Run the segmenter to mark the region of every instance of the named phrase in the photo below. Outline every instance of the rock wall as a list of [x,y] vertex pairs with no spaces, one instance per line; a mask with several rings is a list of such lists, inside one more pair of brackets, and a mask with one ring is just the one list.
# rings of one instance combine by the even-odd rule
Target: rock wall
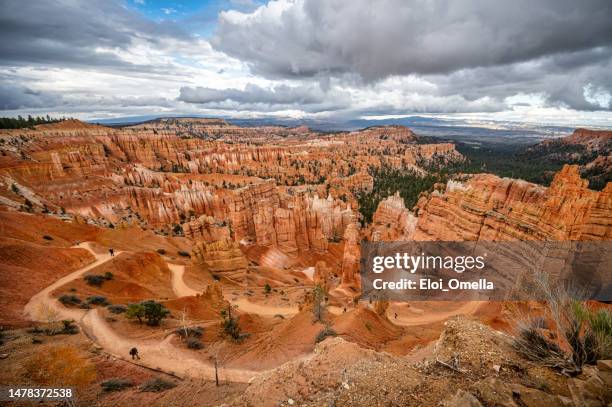
[[565,165],[555,176],[549,188],[522,181],[485,174],[478,174],[465,183],[449,182],[444,193],[433,192],[430,196],[421,198],[417,204],[418,220],[412,238],[416,240],[566,240],[612,240],[612,184],[608,183],[607,187],[601,192],[589,190],[587,181],[580,178],[578,166]]

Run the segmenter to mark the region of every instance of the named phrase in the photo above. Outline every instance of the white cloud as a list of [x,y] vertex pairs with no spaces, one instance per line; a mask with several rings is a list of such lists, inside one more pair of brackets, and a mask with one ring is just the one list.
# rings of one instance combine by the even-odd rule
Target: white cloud
[[611,106],[612,96],[610,92],[602,87],[596,87],[589,83],[583,87],[583,94],[586,101],[603,109],[609,109]]

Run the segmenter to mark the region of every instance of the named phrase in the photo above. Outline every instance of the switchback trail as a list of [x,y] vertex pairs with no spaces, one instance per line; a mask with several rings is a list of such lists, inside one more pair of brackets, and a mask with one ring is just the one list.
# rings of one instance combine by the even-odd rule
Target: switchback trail
[[[387,309],[386,315],[389,321],[394,324],[400,326],[413,326],[426,325],[442,321],[457,315],[470,315],[475,313],[484,302],[482,301],[469,301],[461,306],[453,310],[448,311],[431,313],[432,312],[424,312],[423,314],[410,316],[406,314],[407,307],[398,307],[394,304]],[[398,311],[398,316],[396,319],[394,313]]]
[[[125,338],[113,330],[96,309],[87,310],[66,308],[50,294],[55,290],[80,277],[87,272],[112,259],[109,254],[98,254],[93,251],[89,243],[85,243],[75,248],[84,248],[92,253],[96,260],[92,263],[63,277],[33,296],[24,308],[24,312],[34,321],[47,322],[67,319],[76,321],[86,335],[108,353],[120,359],[128,359],[129,350],[133,347],[137,347],[141,356],[140,360],[132,361],[143,366],[164,371],[178,376],[209,379],[214,379],[215,375],[213,366],[194,357],[194,352],[175,347],[170,343],[171,336],[161,340],[149,340]],[[246,382],[261,372],[239,369],[229,369],[225,368],[218,371],[222,379],[235,382]],[[185,286],[178,291],[187,289],[196,292]],[[176,288],[173,275],[173,288]],[[122,252],[116,252],[117,256]],[[177,265],[168,265],[172,267]]]
[[171,263],[167,263],[169,268],[172,273],[172,288],[174,292],[177,297],[194,296],[201,293],[187,286],[184,280],[184,276],[185,266]]

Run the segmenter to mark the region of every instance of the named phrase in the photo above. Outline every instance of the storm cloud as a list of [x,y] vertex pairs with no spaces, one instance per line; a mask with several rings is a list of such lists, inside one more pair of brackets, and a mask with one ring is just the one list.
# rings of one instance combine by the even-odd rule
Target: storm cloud
[[303,77],[326,73],[354,72],[367,80],[380,79],[390,75],[447,73],[462,69],[516,63],[559,53],[579,51],[612,43],[612,3],[608,0],[539,0],[492,1],[488,0],[384,0],[373,2],[369,0],[340,1],[334,0],[271,1],[249,14],[231,11],[221,13],[218,29],[211,43],[218,49],[244,61],[248,61],[256,72],[271,76]]
[[58,93],[35,91],[24,86],[0,82],[0,110],[10,110],[36,108],[54,107],[63,104],[63,99]]
[[85,0],[5,0],[0,18],[0,109],[7,115],[42,113],[74,114],[82,118],[111,117],[115,115],[190,114],[242,116],[307,117],[344,120],[358,117],[424,114],[536,120],[540,117],[588,126],[592,117],[600,125],[612,127],[612,0],[510,0],[273,0],[264,4],[251,0],[221,0],[187,10],[182,2],[162,4],[177,11],[166,15],[156,2],[128,0],[89,1]]

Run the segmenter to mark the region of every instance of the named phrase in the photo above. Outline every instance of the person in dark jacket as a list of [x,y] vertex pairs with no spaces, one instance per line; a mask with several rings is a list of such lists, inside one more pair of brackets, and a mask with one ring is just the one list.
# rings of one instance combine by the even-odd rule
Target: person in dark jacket
[[133,347],[129,352],[132,358],[132,360],[137,359],[139,360],[140,359],[137,348],[135,347]]

